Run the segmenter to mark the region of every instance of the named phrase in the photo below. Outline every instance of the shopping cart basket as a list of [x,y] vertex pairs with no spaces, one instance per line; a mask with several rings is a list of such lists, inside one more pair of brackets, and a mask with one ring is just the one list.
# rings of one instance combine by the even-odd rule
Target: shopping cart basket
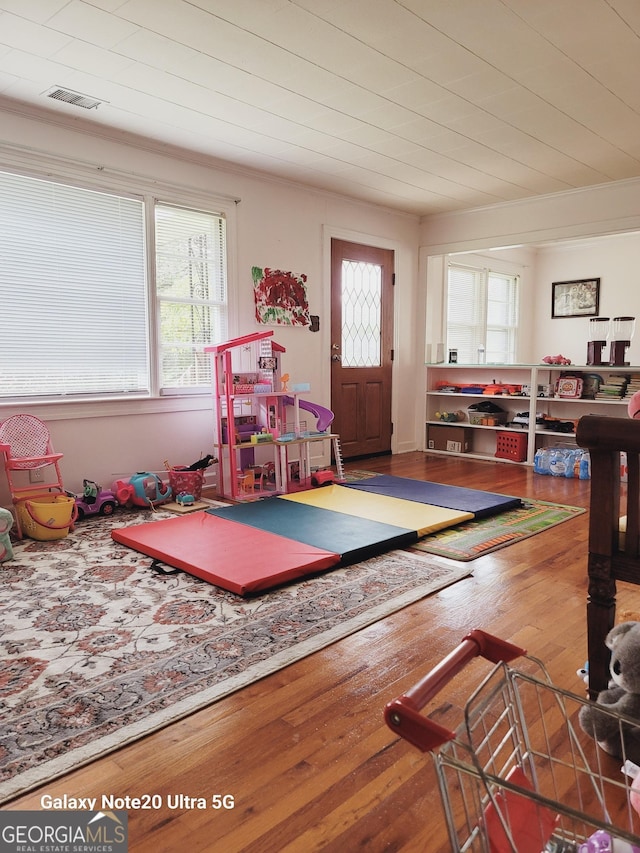
[[[553,685],[543,664],[520,648],[476,629],[408,692],[385,706],[385,719],[390,728],[419,749],[432,752],[452,851],[478,851],[528,853],[585,853],[589,851],[640,852],[640,817],[630,805],[631,779],[621,772],[621,760],[603,753],[577,723],[578,711],[588,700]],[[420,713],[466,666],[481,668],[480,684],[462,706],[442,701],[427,714]],[[634,723],[630,719],[609,711],[621,726]],[[494,665],[480,664],[472,659],[480,657]],[[457,717],[456,729],[448,721]],[[521,666],[511,666],[517,658]]]

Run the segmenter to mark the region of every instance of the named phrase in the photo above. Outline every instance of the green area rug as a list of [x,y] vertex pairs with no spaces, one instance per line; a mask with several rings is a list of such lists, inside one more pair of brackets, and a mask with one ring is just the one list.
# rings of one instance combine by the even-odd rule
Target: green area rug
[[461,561],[469,561],[498,550],[539,533],[545,530],[583,514],[587,510],[578,507],[525,499],[522,507],[504,512],[498,515],[467,522],[425,537],[413,547],[424,552]]
[[344,481],[348,483],[353,482],[357,482],[363,480],[370,479],[379,475],[378,473],[367,470],[359,469],[352,469],[344,472]]

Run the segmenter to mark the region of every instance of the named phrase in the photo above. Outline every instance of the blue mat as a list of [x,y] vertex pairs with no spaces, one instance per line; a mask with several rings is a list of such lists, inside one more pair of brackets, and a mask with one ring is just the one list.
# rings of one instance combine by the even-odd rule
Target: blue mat
[[488,516],[521,506],[522,502],[520,498],[461,487],[388,475],[380,475],[344,485],[345,487],[433,505],[445,508],[473,513],[475,517],[479,518]]
[[[264,500],[205,510],[212,515],[272,533],[340,555],[342,564],[357,562],[391,549],[404,547],[417,541],[417,534],[414,530],[286,500],[271,498]],[[256,561],[260,561],[260,554],[255,554]]]

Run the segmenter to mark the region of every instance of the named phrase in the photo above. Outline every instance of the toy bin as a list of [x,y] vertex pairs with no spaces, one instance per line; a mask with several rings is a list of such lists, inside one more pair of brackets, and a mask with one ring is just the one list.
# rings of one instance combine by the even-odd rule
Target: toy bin
[[15,505],[23,533],[30,538],[41,541],[54,540],[66,537],[73,528],[73,524],[77,516],[77,510],[74,498],[66,495],[46,493],[19,499]]
[[527,456],[527,451],[528,433],[523,433],[500,431],[496,431],[497,440],[495,457],[507,459],[517,462],[522,462],[526,460]]
[[176,497],[181,494],[191,494],[196,501],[201,500],[204,477],[204,470],[189,470],[183,467],[172,467],[169,472],[169,481],[173,496]]
[[468,410],[469,423],[473,425],[481,425],[490,426],[503,425],[507,423],[509,416],[507,412],[499,412],[489,413],[478,411]]

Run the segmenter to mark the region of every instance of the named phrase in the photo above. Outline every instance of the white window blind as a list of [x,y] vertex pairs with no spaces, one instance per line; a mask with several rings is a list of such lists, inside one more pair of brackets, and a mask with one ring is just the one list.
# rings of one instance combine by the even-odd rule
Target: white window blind
[[143,201],[12,174],[0,173],[0,314],[3,323],[0,338],[0,398],[31,397],[58,398],[62,396],[143,393],[149,392],[149,357],[145,261],[144,210]]
[[483,271],[454,265],[449,267],[448,285],[447,349],[456,349],[458,353],[458,362],[469,364],[476,363],[478,359],[478,348],[485,344],[485,331],[486,301],[484,297]]
[[160,335],[160,387],[162,393],[171,393],[184,388],[209,390],[211,385],[211,359],[202,350],[205,345],[224,341],[227,337],[226,219],[219,215],[167,205],[157,204],[155,212],[156,280]]
[[512,363],[516,361],[517,345],[518,305],[518,295],[519,276],[503,274],[488,270],[487,280],[486,361],[493,363]]
[[490,363],[513,363],[516,359],[517,345],[518,297],[519,276],[494,272],[486,269],[454,264],[448,266],[447,309],[447,349],[457,349],[459,363],[474,364],[481,360],[479,351],[484,350],[484,359]]

